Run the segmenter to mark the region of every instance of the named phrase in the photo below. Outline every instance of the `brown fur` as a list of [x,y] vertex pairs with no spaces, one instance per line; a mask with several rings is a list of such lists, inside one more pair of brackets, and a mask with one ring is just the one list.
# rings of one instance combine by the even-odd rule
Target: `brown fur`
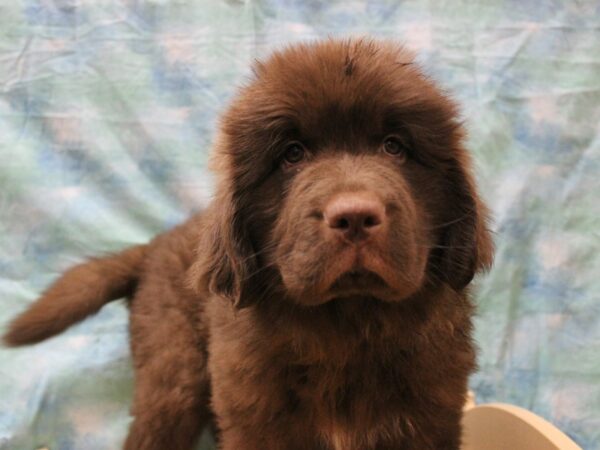
[[[486,226],[486,211],[476,192],[455,105],[421,74],[408,53],[393,43],[366,40],[330,41],[286,48],[255,68],[255,78],[243,88],[224,116],[213,154],[218,183],[215,199],[206,211],[145,245],[78,266],[65,274],[33,306],[14,321],[4,339],[10,345],[30,344],[55,334],[123,294],[131,299],[131,341],[136,377],[133,422],[125,446],[126,450],[191,449],[202,427],[214,423],[222,450],[276,450],[459,449],[460,418],[469,376],[476,366],[471,336],[473,307],[466,288],[476,272],[491,264],[492,246]],[[285,160],[289,142],[299,142],[306,151],[299,162]],[[345,214],[352,219],[359,213],[369,217],[350,238]],[[387,154],[388,145],[401,147],[399,154]]]

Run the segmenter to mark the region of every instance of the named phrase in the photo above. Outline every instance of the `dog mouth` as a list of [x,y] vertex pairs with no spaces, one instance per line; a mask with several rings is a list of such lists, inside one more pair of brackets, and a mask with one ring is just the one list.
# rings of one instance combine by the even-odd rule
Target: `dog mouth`
[[[316,261],[309,265],[302,265],[298,268],[292,267],[280,269],[285,287],[290,297],[299,303],[310,305],[323,304],[336,299],[363,298],[372,298],[388,302],[394,302],[402,300],[415,290],[416,283],[410,277],[409,264],[374,246],[346,246],[335,252],[330,252],[326,255],[322,255],[323,261]],[[306,269],[306,274],[301,270]]]
[[327,300],[357,296],[382,297],[389,298],[394,297],[397,289],[394,284],[395,278],[393,269],[375,249],[364,247],[347,247],[337,254],[325,273],[319,289]]
[[329,290],[333,293],[356,294],[365,293],[384,288],[389,288],[389,286],[381,276],[374,272],[366,269],[353,269],[342,274],[334,281]]

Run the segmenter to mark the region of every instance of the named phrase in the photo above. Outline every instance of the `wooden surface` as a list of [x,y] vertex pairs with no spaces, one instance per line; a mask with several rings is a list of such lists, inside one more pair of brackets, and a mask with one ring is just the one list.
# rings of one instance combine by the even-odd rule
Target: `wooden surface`
[[552,424],[527,410],[512,405],[497,403],[485,404],[477,406],[467,403],[463,419],[464,431],[463,450],[582,450],[579,446]]

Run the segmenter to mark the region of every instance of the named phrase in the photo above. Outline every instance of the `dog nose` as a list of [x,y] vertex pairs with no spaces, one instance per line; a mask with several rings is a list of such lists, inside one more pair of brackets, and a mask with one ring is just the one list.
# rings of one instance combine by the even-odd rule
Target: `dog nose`
[[353,192],[336,195],[327,205],[324,210],[324,218],[327,224],[331,229],[340,234],[347,240],[353,242],[364,240],[378,231],[385,218],[385,209],[383,204],[375,195],[368,192]]

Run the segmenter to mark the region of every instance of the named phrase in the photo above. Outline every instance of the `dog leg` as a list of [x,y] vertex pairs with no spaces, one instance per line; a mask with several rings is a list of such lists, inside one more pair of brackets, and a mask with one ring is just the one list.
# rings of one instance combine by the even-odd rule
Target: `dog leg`
[[203,345],[196,329],[184,312],[176,308],[161,309],[155,306],[157,302],[148,302],[145,306],[142,298],[137,305],[138,298],[133,300],[131,317],[132,349],[135,366],[135,396],[132,411],[134,419],[124,446],[125,450],[192,450],[202,430],[212,420],[209,408],[210,386]]

